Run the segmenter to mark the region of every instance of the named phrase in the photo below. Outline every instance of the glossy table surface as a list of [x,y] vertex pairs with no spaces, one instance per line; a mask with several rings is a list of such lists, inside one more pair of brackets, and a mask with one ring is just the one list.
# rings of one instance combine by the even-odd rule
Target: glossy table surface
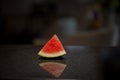
[[[72,80],[102,80],[108,78],[113,78],[118,77],[116,72],[120,70],[119,60],[120,62],[120,54],[119,56],[120,51],[118,47],[99,47],[81,46],[64,46],[67,53],[65,56],[57,58],[52,59],[48,59],[40,57],[37,54],[42,47],[42,46],[23,45],[1,45],[0,48],[0,79],[7,80],[48,80],[52,80],[56,79],[61,80],[71,79]],[[55,63],[62,64],[64,65],[63,69],[58,68],[59,66],[58,67],[52,66],[52,72],[48,72],[50,71],[45,69],[39,64],[43,64],[41,63]],[[58,73],[54,72],[57,71]],[[115,72],[114,73],[114,74],[111,73]],[[60,75],[57,75],[58,74]]]

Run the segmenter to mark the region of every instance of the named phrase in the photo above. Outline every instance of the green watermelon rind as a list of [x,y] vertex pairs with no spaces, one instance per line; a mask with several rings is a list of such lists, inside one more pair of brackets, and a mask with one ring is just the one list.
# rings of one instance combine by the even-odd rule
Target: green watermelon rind
[[37,54],[42,57],[53,58],[62,56],[66,54],[66,52],[64,51],[60,51],[56,53],[47,53],[43,51],[41,51]]

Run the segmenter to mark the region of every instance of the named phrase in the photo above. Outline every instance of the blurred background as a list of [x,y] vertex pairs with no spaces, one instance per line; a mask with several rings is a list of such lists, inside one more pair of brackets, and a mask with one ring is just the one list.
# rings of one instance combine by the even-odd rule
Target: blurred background
[[101,46],[120,46],[119,34],[120,34],[119,30],[120,28],[120,14],[119,16],[120,10],[120,4],[119,0],[0,0],[0,44],[25,44],[42,45],[55,34],[57,34],[60,39],[64,45],[80,45]]

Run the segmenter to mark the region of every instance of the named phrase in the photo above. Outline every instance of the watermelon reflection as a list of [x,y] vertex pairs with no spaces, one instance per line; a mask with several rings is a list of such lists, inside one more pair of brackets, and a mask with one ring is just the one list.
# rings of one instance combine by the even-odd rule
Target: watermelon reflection
[[41,67],[46,71],[51,74],[55,77],[57,78],[61,76],[61,75],[65,69],[67,65],[63,63],[57,62],[41,62],[43,63],[39,63],[40,68]]

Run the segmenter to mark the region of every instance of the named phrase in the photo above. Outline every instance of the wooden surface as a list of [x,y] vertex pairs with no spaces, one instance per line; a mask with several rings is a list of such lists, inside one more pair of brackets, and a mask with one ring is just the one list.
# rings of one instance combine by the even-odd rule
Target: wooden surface
[[[115,71],[115,70],[119,72],[120,68],[112,68],[110,64],[109,66],[107,65],[106,67],[106,63],[116,61],[116,62],[120,61],[118,53],[120,53],[120,52],[119,48],[115,47],[98,47],[80,46],[65,46],[65,49],[67,53],[65,56],[58,58],[52,59],[48,59],[42,58],[37,55],[38,51],[40,50],[42,46],[23,45],[18,45],[20,46],[14,45],[1,45],[0,48],[0,79],[14,80],[18,80],[18,79],[22,80],[26,79],[29,80],[38,79],[42,80],[59,79],[63,79],[86,80],[103,80],[103,78],[110,78],[114,77],[109,75],[113,75],[112,70]],[[41,67],[38,65],[42,62],[58,62],[62,63],[66,65],[66,67],[60,77],[57,78],[52,75],[46,71]],[[118,74],[114,72],[114,74],[117,74],[113,76],[115,76]],[[109,77],[107,76],[108,74],[109,76]],[[119,60],[115,60],[118,59],[119,59]],[[105,69],[107,68],[108,70]],[[116,55],[118,56],[115,56]]]

